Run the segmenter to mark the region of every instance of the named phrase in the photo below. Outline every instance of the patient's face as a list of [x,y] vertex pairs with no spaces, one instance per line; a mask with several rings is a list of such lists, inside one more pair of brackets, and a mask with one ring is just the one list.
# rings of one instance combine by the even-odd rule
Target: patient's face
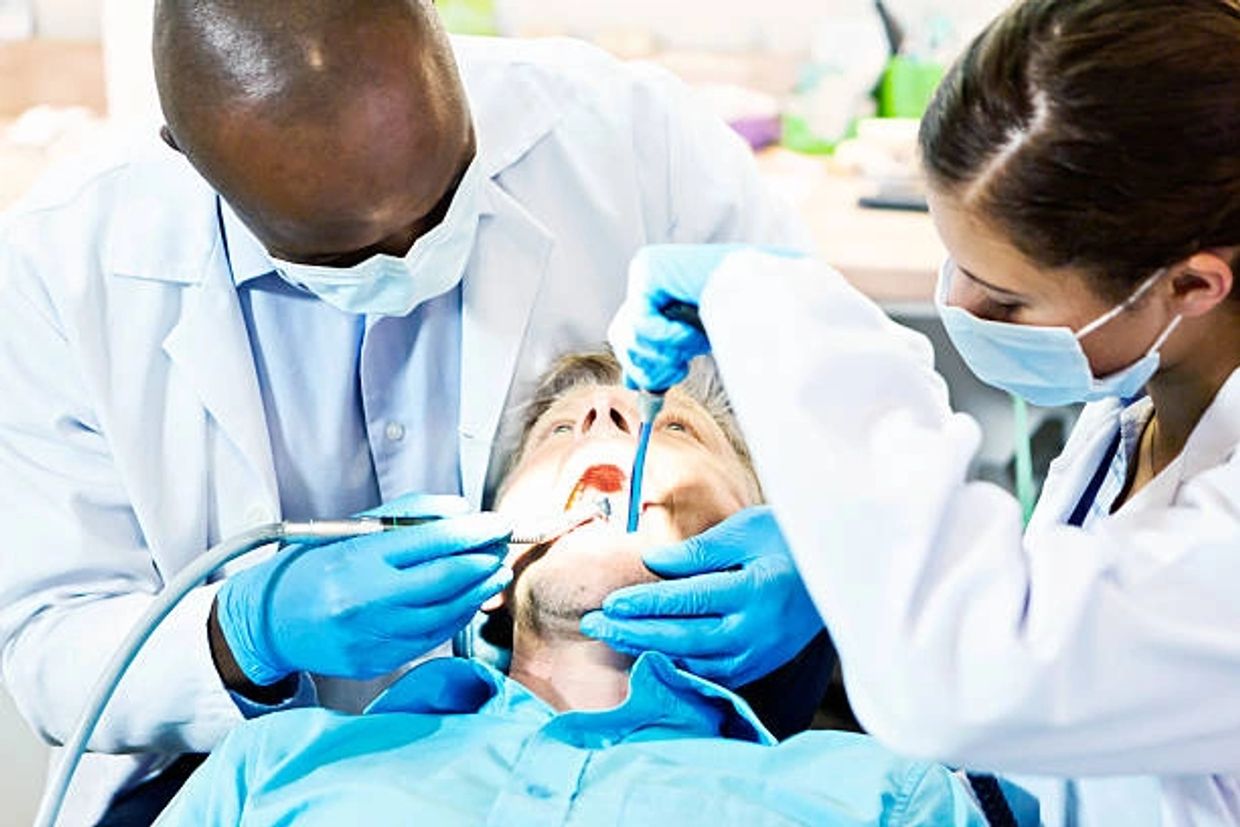
[[642,563],[641,554],[646,548],[676,542],[697,534],[739,510],[761,501],[756,481],[717,423],[701,405],[675,388],[669,394],[650,441],[643,484],[639,532],[624,533],[629,496],[629,480],[639,425],[636,393],[617,386],[584,386],[571,390],[553,404],[531,429],[519,459],[504,487],[498,510],[520,519],[556,513],[605,495],[612,501],[612,520],[598,520],[571,532],[549,546],[520,549],[511,564],[518,571],[516,598],[543,613],[572,619],[600,606],[607,594],[621,587],[655,579]]

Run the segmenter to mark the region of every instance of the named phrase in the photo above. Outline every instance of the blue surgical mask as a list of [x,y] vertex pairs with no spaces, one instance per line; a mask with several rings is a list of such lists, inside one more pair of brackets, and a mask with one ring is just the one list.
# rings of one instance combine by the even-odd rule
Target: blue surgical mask
[[333,267],[303,264],[272,258],[279,275],[287,281],[312,293],[322,300],[348,313],[405,317],[419,305],[454,288],[462,278],[473,248],[479,221],[479,193],[483,178],[476,158],[462,178],[442,222],[416,241],[404,257],[377,254],[352,267]]
[[949,337],[968,366],[983,382],[1021,397],[1034,405],[1049,406],[1067,405],[1115,397],[1126,399],[1137,397],[1160,365],[1159,350],[1179,324],[1181,317],[1177,316],[1156,340],[1144,356],[1129,366],[1102,378],[1095,377],[1080,341],[1131,308],[1167,271],[1161,269],[1140,285],[1127,300],[1074,333],[1070,328],[1023,325],[986,320],[947,303],[955,265],[949,260],[940,273],[935,302]]

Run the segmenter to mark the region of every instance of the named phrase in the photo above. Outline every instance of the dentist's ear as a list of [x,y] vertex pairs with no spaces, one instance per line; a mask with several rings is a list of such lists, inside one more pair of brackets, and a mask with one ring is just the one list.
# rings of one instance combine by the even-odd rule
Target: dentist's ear
[[180,148],[167,125],[163,125],[160,129],[160,136],[164,143],[177,152],[182,152],[181,148]]

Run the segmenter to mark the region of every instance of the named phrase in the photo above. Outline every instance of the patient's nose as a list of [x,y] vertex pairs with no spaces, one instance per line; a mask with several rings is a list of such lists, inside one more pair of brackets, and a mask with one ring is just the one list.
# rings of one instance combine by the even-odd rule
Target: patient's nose
[[635,433],[635,412],[614,394],[600,392],[595,397],[583,416],[581,427],[581,433],[599,435],[617,432],[628,434]]

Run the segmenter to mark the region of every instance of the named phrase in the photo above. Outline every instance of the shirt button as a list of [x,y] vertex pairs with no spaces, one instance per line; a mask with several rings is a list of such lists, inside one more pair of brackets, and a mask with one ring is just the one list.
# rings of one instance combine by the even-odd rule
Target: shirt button
[[536,783],[531,783],[526,785],[526,793],[531,797],[537,799],[548,799],[555,795],[553,791],[547,787]]
[[398,442],[402,440],[406,433],[406,429],[401,423],[392,421],[386,424],[384,432],[386,439],[392,442]]

